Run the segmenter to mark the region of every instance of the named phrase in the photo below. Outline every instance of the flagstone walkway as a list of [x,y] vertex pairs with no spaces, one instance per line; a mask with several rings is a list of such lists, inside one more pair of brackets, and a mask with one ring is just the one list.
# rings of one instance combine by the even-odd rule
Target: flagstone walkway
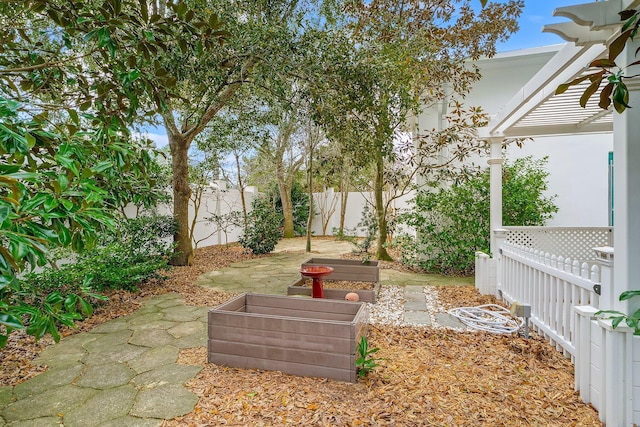
[[[14,387],[0,387],[0,427],[46,427],[50,426],[85,427],[134,427],[159,426],[165,420],[191,412],[197,401],[197,396],[182,386],[196,376],[203,367],[176,364],[180,349],[207,345],[207,307],[184,306],[184,301],[179,294],[172,293],[148,298],[140,309],[133,314],[109,321],[87,332],[73,335],[46,349],[35,362],[49,366],[47,371]],[[224,269],[207,273],[198,279],[198,284],[233,292],[251,292],[273,294],[285,294],[287,285],[299,277],[298,269],[301,263],[311,257],[332,257],[351,250],[351,244],[327,240],[314,241],[313,252],[309,254],[300,249],[300,239],[296,241],[285,241],[278,245],[275,255],[234,264]],[[405,287],[405,316],[413,323],[430,324],[422,287],[428,284],[425,276],[386,270],[381,270],[381,286],[393,284]]]

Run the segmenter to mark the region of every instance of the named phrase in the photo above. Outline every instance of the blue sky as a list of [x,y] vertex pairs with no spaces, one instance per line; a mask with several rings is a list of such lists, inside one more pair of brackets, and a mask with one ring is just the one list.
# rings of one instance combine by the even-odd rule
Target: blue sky
[[548,33],[541,33],[542,25],[567,21],[567,19],[562,17],[554,17],[552,14],[554,9],[558,7],[590,2],[587,0],[525,0],[525,7],[521,16],[519,19],[520,29],[517,33],[513,34],[507,42],[499,43],[498,48],[499,52],[563,43],[566,42],[556,35]]

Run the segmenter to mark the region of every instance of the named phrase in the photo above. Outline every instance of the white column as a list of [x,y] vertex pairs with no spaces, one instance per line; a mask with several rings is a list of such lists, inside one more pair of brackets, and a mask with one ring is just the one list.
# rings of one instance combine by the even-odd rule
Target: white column
[[494,234],[494,230],[502,228],[502,165],[503,161],[502,152],[502,146],[503,138],[499,137],[492,137],[487,140],[490,142],[490,158],[488,162],[490,166],[490,249],[492,258],[496,258],[498,249],[496,243],[496,238]]
[[[622,114],[614,113],[614,204],[615,208],[614,227],[614,241],[616,260],[614,267],[614,294],[618,297],[623,290],[640,289],[640,78],[625,80],[629,90],[629,102],[632,107],[625,110]],[[638,59],[635,55],[636,50],[640,47],[640,37],[633,41],[629,41],[625,49],[615,61],[623,68]],[[629,301],[621,302],[615,299],[613,308],[623,312],[630,313],[640,307],[640,298],[636,297]],[[640,65],[625,69],[625,75],[635,75],[640,73]]]

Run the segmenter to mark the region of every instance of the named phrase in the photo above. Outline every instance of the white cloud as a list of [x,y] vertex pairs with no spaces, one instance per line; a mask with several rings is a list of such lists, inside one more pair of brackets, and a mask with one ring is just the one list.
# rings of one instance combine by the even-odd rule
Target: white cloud
[[151,140],[155,143],[156,147],[160,149],[163,148],[168,145],[168,136],[165,134],[151,133],[146,132],[135,135],[135,136],[139,136],[141,138],[146,138]]

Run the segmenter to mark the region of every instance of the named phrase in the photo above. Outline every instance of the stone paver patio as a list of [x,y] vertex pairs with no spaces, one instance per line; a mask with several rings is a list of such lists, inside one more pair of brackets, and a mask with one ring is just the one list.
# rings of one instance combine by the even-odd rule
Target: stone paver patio
[[[164,419],[170,419],[191,412],[197,401],[197,396],[182,386],[196,376],[202,367],[176,364],[180,349],[207,346],[207,307],[185,306],[182,296],[172,293],[148,298],[140,309],[134,313],[105,323],[87,332],[73,335],[46,349],[35,362],[49,366],[47,371],[14,387],[0,387],[0,427],[56,426],[81,427],[159,426]],[[336,257],[352,248],[349,243],[326,240],[314,241],[313,252],[309,254],[300,249],[300,239],[280,242],[273,256],[234,264],[224,269],[203,274],[198,280],[198,284],[231,292],[251,292],[271,294],[285,294],[287,285],[299,277],[298,269],[301,263],[311,257]],[[387,270],[381,270],[381,285],[397,285],[405,287],[405,320],[420,324],[431,324],[422,288],[428,284],[426,276]]]

